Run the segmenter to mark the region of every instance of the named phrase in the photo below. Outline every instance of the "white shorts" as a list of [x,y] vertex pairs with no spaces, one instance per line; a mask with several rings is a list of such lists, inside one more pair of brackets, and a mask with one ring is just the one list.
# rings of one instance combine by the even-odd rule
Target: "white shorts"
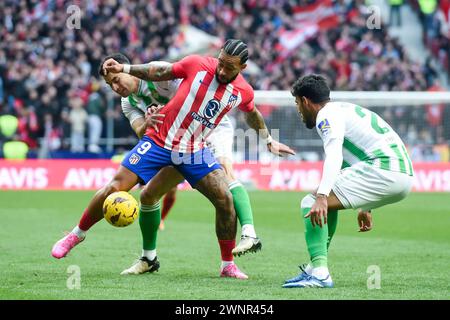
[[207,139],[206,142],[207,147],[211,150],[213,154],[216,158],[223,157],[228,158],[231,162],[233,159],[233,150],[234,130],[231,121],[226,115],[219,124],[213,131]]
[[365,163],[361,162],[343,169],[340,173],[333,188],[334,193],[346,209],[350,208],[368,210],[373,209],[402,200],[411,191],[413,184],[413,177],[403,173],[395,172],[381,169]]

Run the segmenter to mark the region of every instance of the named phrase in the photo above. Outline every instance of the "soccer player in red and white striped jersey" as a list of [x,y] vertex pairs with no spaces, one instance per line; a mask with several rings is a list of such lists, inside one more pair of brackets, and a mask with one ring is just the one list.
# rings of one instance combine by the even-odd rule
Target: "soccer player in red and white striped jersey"
[[[153,64],[133,65],[121,64],[112,59],[106,61],[103,65],[105,72],[116,73],[127,73],[144,80],[161,81],[184,78],[179,90],[161,112],[165,115],[163,123],[158,125],[158,129],[148,129],[146,134],[121,165],[116,176],[90,203],[85,215],[89,223],[83,224],[87,229],[101,219],[97,211],[88,209],[97,208],[107,191],[120,189],[127,184],[122,181],[124,176],[142,180],[146,183],[150,182],[159,170],[166,166],[173,166],[182,173],[191,185],[207,197],[216,208],[216,230],[222,257],[221,276],[244,279],[248,277],[239,270],[233,262],[232,250],[235,246],[236,228],[236,217],[230,192],[223,172],[213,159],[209,162],[202,157],[210,155],[210,151],[204,147],[205,139],[227,112],[234,108],[238,108],[245,112],[248,125],[258,131],[272,153],[281,155],[294,153],[290,148],[274,140],[270,136],[263,119],[253,102],[253,90],[239,73],[245,68],[248,55],[247,47],[241,40],[228,40],[220,52],[218,59],[195,56],[189,56],[174,64],[157,65]],[[155,272],[159,266],[156,256],[156,237],[160,219],[159,199],[149,192],[148,183],[141,193],[140,222],[144,246],[147,251],[129,273]],[[59,256],[63,257],[77,244],[85,238],[81,235],[69,243],[62,238],[58,247],[68,247]],[[189,156],[201,155],[202,163],[179,163],[180,155]]]
[[[156,66],[151,64],[131,65],[121,64],[113,60],[107,60],[104,64],[105,71],[115,73],[125,72],[144,80],[157,81],[171,80],[177,78],[183,79],[176,94],[160,112],[165,115],[163,124],[159,125],[157,130],[152,127],[147,129],[146,136],[160,147],[171,151],[173,155],[198,152],[204,148],[205,139],[217,125],[225,114],[234,108],[238,108],[246,113],[246,118],[249,126],[261,133],[262,138],[268,140],[268,147],[271,152],[280,155],[288,153],[294,153],[290,148],[276,141],[271,139],[263,118],[254,105],[254,94],[253,90],[240,73],[245,68],[248,57],[247,45],[239,40],[228,40],[220,52],[218,59],[210,57],[188,56],[178,62],[161,66]],[[202,178],[194,187],[204,194],[216,207],[217,217],[221,216],[223,210],[217,206],[221,202],[217,197],[223,198],[222,192],[228,193],[224,179],[223,172],[219,175],[212,175],[216,170]],[[227,275],[233,264],[230,244],[234,247],[235,227],[233,231],[225,230],[219,219],[216,219],[216,228],[222,255],[221,275]],[[146,185],[141,194],[141,203],[146,207],[150,208],[159,202],[151,193]],[[225,215],[235,216],[233,208],[229,208]]]

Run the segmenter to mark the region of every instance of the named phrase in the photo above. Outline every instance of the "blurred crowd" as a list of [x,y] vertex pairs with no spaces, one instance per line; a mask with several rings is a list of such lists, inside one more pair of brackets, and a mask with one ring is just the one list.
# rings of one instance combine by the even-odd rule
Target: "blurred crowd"
[[450,0],[409,0],[409,4],[417,13],[422,25],[422,38],[425,44],[430,50],[434,56],[440,63],[448,73],[450,76]]
[[196,1],[191,18],[192,24],[210,33],[219,35],[223,38],[239,38],[248,43],[251,58],[263,71],[258,75],[250,77],[250,82],[256,89],[269,90],[288,89],[299,75],[312,72],[326,75],[331,81],[330,85],[335,90],[425,90],[429,84],[425,76],[425,67],[410,61],[398,41],[389,37],[386,28],[370,29],[366,27],[367,16],[371,13],[362,1],[335,1],[333,7],[339,19],[339,23],[336,27],[321,30],[287,56],[283,50],[274,50],[280,45],[280,30],[295,30],[297,22],[292,11],[298,6],[311,4],[318,1],[247,1],[242,5],[234,5],[240,1],[223,1],[222,6],[206,1]]
[[[44,137],[49,150],[69,150],[73,152],[100,152],[108,121],[114,123],[114,136],[124,138],[134,136],[122,114],[118,96],[108,105],[110,91],[96,74],[99,63],[106,54],[121,51],[128,55],[134,64],[163,59],[180,45],[180,23],[188,23],[222,40],[229,38],[240,38],[248,44],[251,62],[260,70],[245,75],[255,90],[289,90],[293,82],[301,75],[312,72],[327,75],[333,90],[440,90],[436,80],[437,72],[428,61],[424,65],[412,62],[397,40],[389,37],[384,26],[378,29],[367,29],[366,23],[369,12],[363,1],[329,0],[338,23],[331,28],[321,29],[305,38],[301,45],[291,50],[283,50],[282,34],[297,30],[295,11],[319,2],[310,0],[219,0],[215,1],[199,0],[185,1],[139,0],[135,1],[109,0],[77,1],[45,0],[0,1],[0,114],[13,114],[18,118],[19,124],[15,138],[25,142],[31,150],[39,148],[39,139]],[[432,145],[450,140],[450,134],[444,125],[446,106],[431,106],[430,113],[438,116],[424,117],[429,111],[422,108],[412,112],[406,107],[385,110],[387,118],[399,122],[401,134],[413,144],[421,139],[423,129],[430,134],[422,139]],[[262,106],[269,126],[279,128],[288,119],[297,119],[289,115],[296,110]],[[295,144],[302,132],[297,124],[292,123],[292,130],[281,130],[282,135]],[[238,116],[237,125],[242,126],[242,120]]]

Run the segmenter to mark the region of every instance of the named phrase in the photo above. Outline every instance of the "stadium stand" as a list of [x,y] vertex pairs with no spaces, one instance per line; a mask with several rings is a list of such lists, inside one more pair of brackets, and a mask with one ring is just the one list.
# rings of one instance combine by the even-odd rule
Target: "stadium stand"
[[[239,38],[248,43],[252,62],[258,71],[245,74],[256,90],[288,90],[297,77],[306,73],[320,73],[329,77],[332,90],[404,90],[408,91],[443,90],[430,63],[420,64],[412,61],[397,40],[388,35],[385,28],[367,29],[366,22],[369,12],[363,1],[250,0],[245,2],[229,0],[218,1],[194,0],[190,6],[180,7],[179,1],[152,1],[142,0],[130,2],[94,0],[80,3],[81,15],[81,28],[75,29],[67,27],[67,16],[54,14],[65,10],[70,3],[66,1],[1,1],[0,16],[4,17],[0,27],[0,114],[15,114],[19,120],[19,135],[31,150],[38,149],[38,138],[49,137],[49,151],[67,150],[83,152],[85,144],[89,151],[99,152],[99,135],[87,129],[89,125],[104,138],[108,121],[114,123],[114,137],[129,138],[116,148],[126,148],[133,144],[135,138],[120,111],[119,98],[115,98],[112,108],[107,110],[108,89],[101,82],[97,75],[98,64],[106,53],[123,51],[136,63],[165,59],[180,46],[183,40],[181,26],[189,24],[220,39]],[[386,119],[395,123],[399,133],[411,147],[418,149],[416,158],[437,159],[435,145],[449,145],[450,133],[443,121],[450,118],[448,107],[436,106],[411,108],[403,107],[376,109]],[[312,133],[299,126],[295,109],[260,105],[269,126],[280,129],[281,139],[294,147],[302,147]],[[319,10],[321,6],[328,6],[328,16],[321,18],[319,29],[298,28],[298,24],[307,9]],[[447,34],[435,32],[431,48],[448,69],[448,53],[441,53],[449,47]],[[448,1],[441,1],[440,9],[448,26]],[[245,128],[242,117],[236,113],[236,127]]]

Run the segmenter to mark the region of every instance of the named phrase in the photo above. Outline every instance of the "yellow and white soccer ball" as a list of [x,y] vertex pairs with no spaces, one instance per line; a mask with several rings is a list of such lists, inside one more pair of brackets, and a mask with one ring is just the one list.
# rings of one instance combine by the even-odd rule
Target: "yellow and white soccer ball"
[[104,218],[112,225],[116,227],[124,227],[129,225],[133,223],[136,219],[138,217],[139,207],[138,203],[134,197],[129,193],[124,191],[116,192],[109,195],[105,200],[103,204],[103,210]]

